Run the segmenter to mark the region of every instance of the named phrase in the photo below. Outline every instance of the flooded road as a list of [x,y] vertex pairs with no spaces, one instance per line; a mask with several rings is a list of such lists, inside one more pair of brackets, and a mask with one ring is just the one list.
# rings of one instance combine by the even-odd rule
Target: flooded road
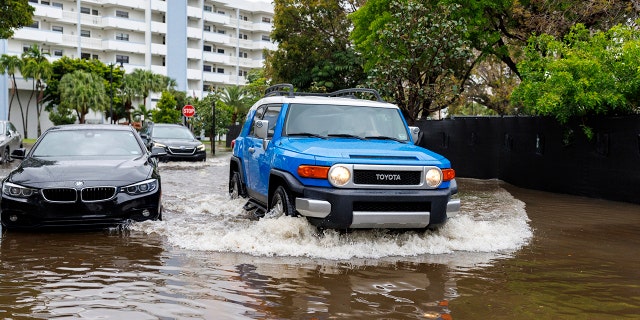
[[[493,180],[459,179],[463,207],[460,214],[437,232],[414,232],[358,231],[344,234],[328,230],[320,233],[303,219],[286,217],[256,220],[241,211],[243,200],[230,201],[227,194],[228,156],[223,154],[201,163],[161,163],[164,211],[164,221],[136,223],[120,229],[77,233],[20,233],[3,231],[0,240],[0,317],[15,319],[50,318],[65,319],[375,319],[637,319],[640,312],[640,237],[640,206],[521,189]],[[0,177],[7,174],[9,167],[0,169]]]

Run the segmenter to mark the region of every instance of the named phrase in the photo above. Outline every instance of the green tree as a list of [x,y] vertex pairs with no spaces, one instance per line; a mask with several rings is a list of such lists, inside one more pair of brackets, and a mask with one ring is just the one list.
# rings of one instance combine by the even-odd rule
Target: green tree
[[[45,82],[52,74],[52,66],[47,57],[48,53],[43,53],[38,46],[35,44],[22,54],[23,63],[22,74],[25,78],[32,78],[33,87],[26,109],[27,116],[28,115],[31,102],[35,94],[36,100],[37,132],[38,138],[41,134],[41,128],[40,119],[43,108],[45,84]],[[25,138],[27,135],[27,130],[25,127]]]
[[245,88],[240,86],[226,86],[220,94],[220,99],[225,105],[233,110],[232,115],[232,123],[235,123],[238,119],[242,119],[247,115],[248,110],[251,106],[251,102],[248,98]]
[[161,97],[156,105],[156,109],[152,111],[153,121],[157,123],[180,123],[181,112],[177,109],[175,97],[168,90],[164,90],[161,95]]
[[372,87],[377,88],[384,96],[391,97],[403,112],[408,122],[412,124],[418,119],[427,117],[432,112],[443,109],[456,100],[475,58],[472,54],[469,42],[464,39],[466,28],[465,19],[456,19],[451,13],[458,9],[456,5],[442,5],[436,0],[426,2],[415,0],[370,0],[351,16],[354,23],[353,38],[357,49],[366,60],[365,69],[369,74]]
[[30,5],[28,0],[3,0],[0,6],[0,31],[0,39],[8,39],[14,36],[14,30],[22,27],[31,25],[33,22],[32,18],[35,8]]
[[353,10],[357,1],[351,0],[318,0],[310,2],[305,0],[274,0],[274,28],[271,36],[274,41],[278,43],[278,49],[267,54],[265,63],[266,67],[265,72],[275,83],[285,82],[293,84],[297,88],[304,91],[318,90],[325,91],[332,91],[356,86],[364,82],[365,78],[360,57],[354,52],[349,39],[350,22],[347,18],[347,14]]
[[134,119],[141,121],[149,120],[152,119],[152,110],[148,109],[147,109],[145,105],[139,105],[136,109],[132,111],[132,116],[133,114]]
[[73,112],[70,108],[60,107],[53,107],[49,113],[49,119],[54,125],[58,125],[71,124],[75,123],[77,119]]
[[[192,103],[196,110],[196,116],[192,119],[191,123],[195,132],[199,132],[204,131],[213,141],[218,136],[224,134],[228,131],[228,127],[232,124],[231,119],[233,110],[219,100],[220,94],[218,90],[201,99]],[[213,128],[213,106],[215,103],[215,131],[214,136],[210,136]]]
[[[17,86],[15,75],[16,71],[20,71],[23,65],[23,61],[18,56],[3,54],[0,58],[0,74],[8,74],[11,78],[11,96],[9,104],[8,113],[8,119],[10,119],[10,113],[14,98],[18,101],[18,105],[20,109],[21,113],[21,117],[23,128],[26,128],[26,121],[24,112],[22,104],[20,100],[20,96],[18,95]],[[23,136],[25,136],[24,133],[23,131]]]
[[[79,123],[85,123],[85,116],[90,111],[101,112],[107,107],[108,103],[107,96],[102,79],[99,75],[94,74],[81,70],[77,70],[73,72],[65,75],[60,79],[59,87],[61,102],[58,108],[67,108],[76,112]],[[64,112],[59,113],[64,114]]]
[[126,75],[124,81],[127,92],[124,94],[129,97],[141,98],[146,108],[147,97],[153,92],[161,92],[175,86],[175,81],[163,75],[156,74],[149,70],[140,69],[136,69],[131,73]]
[[635,26],[617,26],[605,32],[593,33],[583,25],[578,24],[560,41],[549,35],[543,35],[531,38],[526,51],[526,59],[518,65],[522,72],[522,82],[513,92],[512,101],[526,112],[539,115],[554,116],[560,123],[565,124],[572,118],[580,119],[585,134],[591,139],[592,133],[589,119],[596,115],[616,115],[636,113],[640,112],[638,100],[640,93],[640,62],[637,58],[640,54],[640,33]]

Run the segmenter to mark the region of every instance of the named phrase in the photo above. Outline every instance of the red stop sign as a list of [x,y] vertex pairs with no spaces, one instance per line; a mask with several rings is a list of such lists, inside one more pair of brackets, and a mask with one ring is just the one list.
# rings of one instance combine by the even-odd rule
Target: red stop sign
[[195,108],[191,105],[185,105],[182,109],[182,114],[186,117],[191,117],[195,115]]

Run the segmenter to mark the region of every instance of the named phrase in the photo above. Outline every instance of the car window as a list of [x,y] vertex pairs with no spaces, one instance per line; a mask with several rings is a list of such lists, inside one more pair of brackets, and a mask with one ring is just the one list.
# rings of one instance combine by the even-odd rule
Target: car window
[[157,139],[194,139],[194,136],[188,128],[179,126],[154,126],[153,131],[153,137]]
[[44,135],[34,148],[32,156],[37,157],[83,156],[138,156],[142,154],[143,150],[139,144],[133,132],[127,131],[101,130],[65,130],[61,131],[49,131]]

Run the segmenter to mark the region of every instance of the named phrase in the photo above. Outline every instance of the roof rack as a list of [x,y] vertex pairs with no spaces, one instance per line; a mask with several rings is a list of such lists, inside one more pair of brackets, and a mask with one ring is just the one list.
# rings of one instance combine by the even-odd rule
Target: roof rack
[[367,93],[371,94],[375,97],[378,102],[384,102],[377,90],[368,88],[354,88],[344,89],[336,91],[329,93],[319,93],[299,92],[295,92],[292,84],[283,83],[271,86],[265,90],[265,97],[274,96],[283,96],[285,95],[292,98],[296,96],[314,96],[337,97],[342,97],[357,98],[355,94],[358,93]]

